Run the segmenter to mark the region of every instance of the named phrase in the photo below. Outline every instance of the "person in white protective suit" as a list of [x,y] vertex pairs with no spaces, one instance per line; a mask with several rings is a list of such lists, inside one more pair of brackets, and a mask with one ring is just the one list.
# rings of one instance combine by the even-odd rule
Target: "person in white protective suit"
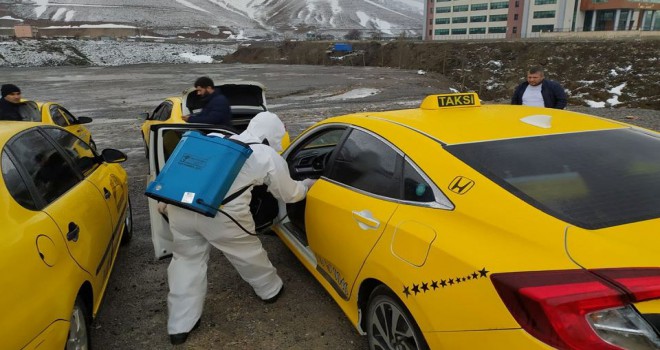
[[[265,302],[274,302],[283,291],[283,283],[257,237],[246,233],[225,215],[219,213],[212,218],[175,206],[161,206],[160,211],[167,211],[173,238],[173,256],[168,269],[169,292],[168,297],[168,331],[171,343],[177,345],[185,342],[190,332],[198,327],[207,289],[207,267],[211,246],[218,248],[235,268],[243,279],[251,285],[257,296]],[[311,179],[296,181],[291,178],[286,161],[277,153],[281,148],[281,142],[286,130],[278,116],[270,112],[261,112],[251,120],[246,130],[240,134],[230,137],[245,143],[257,143],[249,145],[253,152],[246,161],[228,192],[228,196],[248,185],[267,185],[270,192],[277,198],[289,203],[301,201],[315,180]],[[251,190],[246,190],[240,195],[224,205],[222,209],[250,232],[254,232],[255,226],[249,207],[251,199]]]

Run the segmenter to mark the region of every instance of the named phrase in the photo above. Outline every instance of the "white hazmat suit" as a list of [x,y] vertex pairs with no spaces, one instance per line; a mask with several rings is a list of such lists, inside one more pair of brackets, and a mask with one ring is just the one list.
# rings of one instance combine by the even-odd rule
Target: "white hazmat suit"
[[[249,283],[260,298],[266,300],[277,295],[283,287],[283,283],[257,237],[246,233],[227,217],[220,213],[212,218],[174,206],[168,206],[170,226],[173,236],[173,256],[168,269],[169,292],[168,297],[168,334],[189,333],[201,316],[207,288],[207,265],[211,246],[218,248],[235,268],[244,280]],[[314,182],[296,181],[291,179],[286,162],[275,150],[281,150],[281,141],[285,133],[284,125],[274,113],[263,112],[256,115],[250,122],[246,130],[240,134],[230,137],[246,143],[258,143],[250,145],[252,151],[227,194],[230,195],[248,185],[267,185],[269,190],[275,197],[288,203],[302,200],[306,196],[307,189],[306,185]],[[247,190],[221,208],[249,231],[254,232],[255,226],[249,207],[251,199],[251,191]],[[270,146],[261,144],[265,139]]]

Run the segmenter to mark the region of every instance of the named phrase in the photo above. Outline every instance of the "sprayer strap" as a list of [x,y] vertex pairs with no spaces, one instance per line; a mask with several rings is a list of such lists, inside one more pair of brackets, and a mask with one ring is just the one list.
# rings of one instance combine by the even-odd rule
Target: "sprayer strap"
[[224,205],[230,202],[235,199],[242,194],[253,185],[249,184],[240,189],[229,196],[225,197],[225,198],[221,203],[220,205]]

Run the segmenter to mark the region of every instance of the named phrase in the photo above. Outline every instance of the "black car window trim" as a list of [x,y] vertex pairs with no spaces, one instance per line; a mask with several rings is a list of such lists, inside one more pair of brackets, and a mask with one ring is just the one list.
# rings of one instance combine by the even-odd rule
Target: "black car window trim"
[[7,156],[10,162],[12,162],[14,167],[18,173],[18,174],[27,188],[33,203],[35,207],[30,208],[23,205],[19,202],[14,199],[17,203],[26,209],[34,211],[38,211],[44,208],[46,205],[45,201],[39,193],[31,177],[28,172],[18,160],[15,154],[12,149],[11,145],[7,144],[3,151]]
[[[70,125],[70,124],[68,120],[60,111],[60,106],[55,104],[51,104],[48,108],[49,109],[49,113],[51,116],[51,118],[55,124],[60,125],[58,126],[65,127]],[[58,120],[62,120],[65,124],[58,123]]]
[[455,206],[453,203],[431,179],[410,157],[406,155],[404,159],[405,162],[410,165],[413,169],[422,179],[428,183],[434,195],[434,201],[428,202],[422,202],[403,200],[399,201],[403,204],[417,206],[440,209],[447,210],[454,210]]
[[58,104],[58,108],[60,111],[62,113],[69,123],[71,125],[79,124],[78,120],[73,114],[63,107],[59,105]]
[[330,155],[327,164],[327,166],[320,177],[328,180],[326,175],[329,174],[333,166],[335,158],[337,154],[336,150],[342,146],[350,133],[350,126],[346,124],[327,124],[309,131],[314,134],[307,137],[298,137],[296,141],[290,146],[291,152],[288,152],[282,156],[287,159],[292,155],[296,154],[309,143],[314,141],[321,134],[325,134],[334,130],[342,130],[343,134],[338,141]]

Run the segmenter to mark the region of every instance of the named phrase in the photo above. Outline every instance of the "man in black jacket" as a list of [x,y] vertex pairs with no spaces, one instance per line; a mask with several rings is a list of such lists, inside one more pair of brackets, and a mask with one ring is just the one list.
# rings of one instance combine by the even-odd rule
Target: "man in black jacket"
[[562,86],[558,83],[552,80],[544,79],[544,71],[539,67],[533,67],[528,70],[526,82],[521,83],[515,90],[510,104],[519,105],[524,105],[560,109],[564,109],[567,104],[567,96]]
[[201,112],[191,114],[182,117],[186,122],[195,123],[215,124],[216,125],[232,126],[232,121],[230,105],[228,99],[217,89],[215,89],[213,80],[208,77],[200,77],[195,81],[194,86],[197,92],[198,96],[204,97],[207,100]]
[[12,84],[5,84],[1,86],[0,90],[2,97],[0,100],[0,120],[14,120],[18,121],[23,120],[19,108],[21,104],[21,91],[16,85]]

